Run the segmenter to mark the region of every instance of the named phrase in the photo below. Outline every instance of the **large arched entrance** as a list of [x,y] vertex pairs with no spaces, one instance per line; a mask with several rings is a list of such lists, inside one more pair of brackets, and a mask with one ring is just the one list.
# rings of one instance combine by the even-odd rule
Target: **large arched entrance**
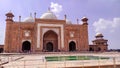
[[23,52],[27,52],[31,50],[31,43],[28,41],[24,41],[22,45],[22,50]]
[[71,41],[69,44],[69,51],[76,51],[76,45],[74,41]]
[[54,31],[50,30],[46,32],[43,37],[43,51],[52,52],[53,51],[57,51],[58,49],[58,36]]

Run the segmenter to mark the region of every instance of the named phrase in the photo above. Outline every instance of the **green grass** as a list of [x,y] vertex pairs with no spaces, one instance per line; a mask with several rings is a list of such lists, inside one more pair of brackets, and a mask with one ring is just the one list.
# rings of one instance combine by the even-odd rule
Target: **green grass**
[[93,60],[106,59],[110,59],[108,57],[104,57],[92,56],[51,56],[49,57],[45,57],[46,61],[66,61],[79,60]]

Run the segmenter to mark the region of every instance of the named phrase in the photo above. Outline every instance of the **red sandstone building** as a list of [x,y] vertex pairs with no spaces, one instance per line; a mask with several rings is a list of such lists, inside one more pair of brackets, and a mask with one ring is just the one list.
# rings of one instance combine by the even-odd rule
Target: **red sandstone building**
[[30,16],[23,21],[21,21],[21,15],[19,18],[20,20],[18,21],[14,21],[13,18],[14,17],[13,13],[10,12],[6,14],[6,30],[5,41],[4,52],[28,52],[26,51],[35,52],[55,52],[59,51],[63,52],[74,51],[89,51],[88,34],[88,22],[87,24],[88,19],[86,17],[82,18],[82,20],[83,24],[73,24],[68,20],[66,18],[66,14],[64,20],[59,20],[51,11],[47,11],[47,12],[43,14],[40,18],[36,18],[36,14],[35,13],[35,17]]

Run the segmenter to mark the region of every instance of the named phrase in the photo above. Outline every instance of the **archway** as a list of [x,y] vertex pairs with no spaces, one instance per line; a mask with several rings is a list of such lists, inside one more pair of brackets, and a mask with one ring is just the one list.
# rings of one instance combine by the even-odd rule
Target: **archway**
[[76,45],[74,41],[71,41],[69,44],[69,51],[76,51]]
[[31,43],[28,41],[24,41],[22,45],[22,50],[23,52],[27,52],[31,50]]
[[46,50],[50,52],[53,51],[53,43],[49,42],[46,44]]
[[0,48],[0,53],[2,53],[4,49],[2,48]]
[[98,51],[101,51],[101,49],[102,48],[98,47]]
[[57,51],[58,49],[58,36],[54,31],[50,30],[46,32],[43,36],[43,50],[46,51],[50,52],[53,51]]
[[89,51],[93,51],[95,50],[91,47],[90,46]]

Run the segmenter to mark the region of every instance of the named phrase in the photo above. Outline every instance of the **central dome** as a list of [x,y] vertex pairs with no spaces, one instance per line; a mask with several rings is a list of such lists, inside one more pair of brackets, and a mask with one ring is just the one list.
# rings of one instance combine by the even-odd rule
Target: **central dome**
[[24,22],[35,22],[35,19],[31,16],[30,16],[26,18],[25,17]]
[[46,12],[47,13],[41,14],[43,15],[39,18],[44,19],[57,19],[56,15],[52,12],[50,10]]

